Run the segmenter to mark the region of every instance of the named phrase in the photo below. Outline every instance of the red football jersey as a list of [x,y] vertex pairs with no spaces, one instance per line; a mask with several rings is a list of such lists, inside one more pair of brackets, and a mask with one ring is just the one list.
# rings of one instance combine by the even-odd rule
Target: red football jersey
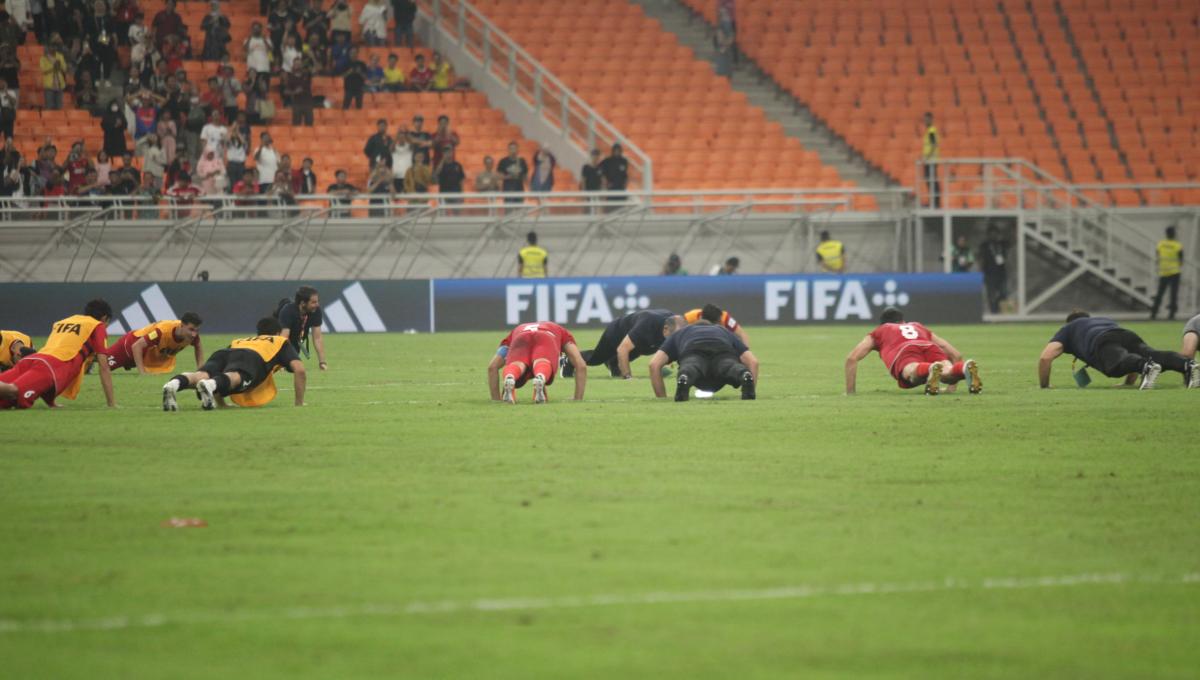
[[932,340],[932,333],[920,323],[914,322],[882,324],[873,330],[870,334],[874,342],[874,347],[879,353],[884,364],[891,370],[898,356],[907,349],[914,348],[923,348],[937,345]]
[[555,338],[561,353],[561,347],[568,343],[577,344],[572,334],[561,326],[552,322],[541,321],[522,324],[513,329],[501,342],[501,346],[510,346],[518,336],[527,333],[538,333],[550,335]]

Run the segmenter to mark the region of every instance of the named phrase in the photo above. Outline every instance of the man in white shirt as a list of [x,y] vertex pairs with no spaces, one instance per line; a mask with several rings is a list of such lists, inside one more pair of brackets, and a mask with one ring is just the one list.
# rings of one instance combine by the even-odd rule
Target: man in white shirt
[[259,188],[261,193],[267,193],[271,188],[279,165],[279,156],[274,147],[270,134],[263,131],[260,136],[261,144],[254,156],[259,180]]
[[222,123],[221,111],[215,110],[211,113],[209,122],[202,129],[200,135],[202,142],[202,154],[210,150],[219,158],[224,158],[224,151],[228,138],[228,130]]

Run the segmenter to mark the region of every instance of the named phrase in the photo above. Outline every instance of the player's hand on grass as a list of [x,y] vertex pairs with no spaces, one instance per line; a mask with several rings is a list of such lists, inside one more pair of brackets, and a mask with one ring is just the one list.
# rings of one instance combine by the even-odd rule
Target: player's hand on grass
[[324,371],[328,369],[328,363],[324,361],[320,361],[322,362],[319,362],[319,369],[323,371]]

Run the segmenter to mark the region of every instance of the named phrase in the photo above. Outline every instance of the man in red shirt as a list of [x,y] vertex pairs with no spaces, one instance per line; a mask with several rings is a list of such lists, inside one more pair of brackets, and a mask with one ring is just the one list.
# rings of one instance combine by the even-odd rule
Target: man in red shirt
[[76,196],[78,188],[86,184],[88,172],[91,168],[91,164],[81,145],[77,143],[73,147],[65,166],[67,185],[66,192]]
[[948,391],[952,391],[956,383],[969,377],[969,392],[978,395],[982,387],[976,362],[970,359],[964,361],[959,351],[918,322],[905,322],[901,310],[889,306],[881,316],[881,323],[850,352],[845,364],[846,395],[854,395],[856,386],[857,364],[872,351],[878,351],[884,364],[902,389],[909,389],[924,384],[926,395],[939,395],[941,383],[946,383]]
[[[541,321],[519,325],[505,337],[488,367],[488,380],[492,400],[516,404],[515,390],[532,379],[534,390],[534,404],[547,402],[546,387],[553,382],[561,355],[565,354],[575,368],[575,400],[582,400],[586,382],[586,364],[572,334],[560,325],[550,322]],[[503,367],[503,393],[498,381]]]
[[409,84],[412,89],[416,91],[429,91],[432,85],[432,80],[436,72],[426,66],[424,55],[418,54],[416,57],[416,65],[410,72],[410,79]]
[[[53,324],[49,335],[39,352],[25,357],[12,368],[0,374],[0,409],[28,409],[40,398],[53,408],[57,397],[76,398],[84,373],[96,355],[106,352],[106,325],[111,316],[111,307],[105,300],[97,299],[87,303],[82,314],[68,317]],[[110,370],[106,361],[98,361],[98,372],[108,406],[116,406]]]

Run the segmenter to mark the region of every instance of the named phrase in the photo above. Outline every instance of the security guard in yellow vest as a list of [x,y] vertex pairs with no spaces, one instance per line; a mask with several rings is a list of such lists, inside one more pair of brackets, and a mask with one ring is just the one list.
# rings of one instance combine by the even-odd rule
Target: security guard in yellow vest
[[232,341],[230,347],[214,352],[198,372],[179,374],[163,386],[163,411],[178,411],[176,395],[179,389],[195,387],[204,410],[211,410],[219,404],[224,407],[223,397],[228,396],[239,406],[248,407],[262,406],[273,400],[277,393],[273,376],[280,368],[294,374],[295,406],[303,406],[306,383],[305,368],[296,350],[281,333],[281,324],[272,316],[260,320],[257,325],[257,335]]
[[842,242],[833,239],[827,230],[820,233],[820,242],[816,249],[816,256],[819,264],[823,271],[840,274],[845,272],[845,250]]
[[941,202],[940,184],[937,171],[937,163],[939,159],[940,145],[940,134],[934,124],[932,112],[926,112],[924,116],[924,132],[922,136],[922,160],[924,165],[929,199],[929,207],[940,208]]
[[1178,294],[1183,261],[1183,248],[1181,243],[1176,240],[1176,227],[1168,226],[1165,231],[1166,238],[1158,242],[1156,249],[1159,278],[1159,284],[1152,308],[1151,319],[1156,318],[1165,292],[1169,289],[1170,295],[1168,306],[1169,319],[1174,320],[1178,309]]
[[17,331],[5,330],[0,330],[0,371],[9,369],[24,356],[35,352],[30,336]]
[[518,276],[524,278],[546,278],[548,274],[548,252],[543,248],[537,245],[538,239],[536,232],[531,231],[527,235],[527,245],[519,250],[518,257]]

